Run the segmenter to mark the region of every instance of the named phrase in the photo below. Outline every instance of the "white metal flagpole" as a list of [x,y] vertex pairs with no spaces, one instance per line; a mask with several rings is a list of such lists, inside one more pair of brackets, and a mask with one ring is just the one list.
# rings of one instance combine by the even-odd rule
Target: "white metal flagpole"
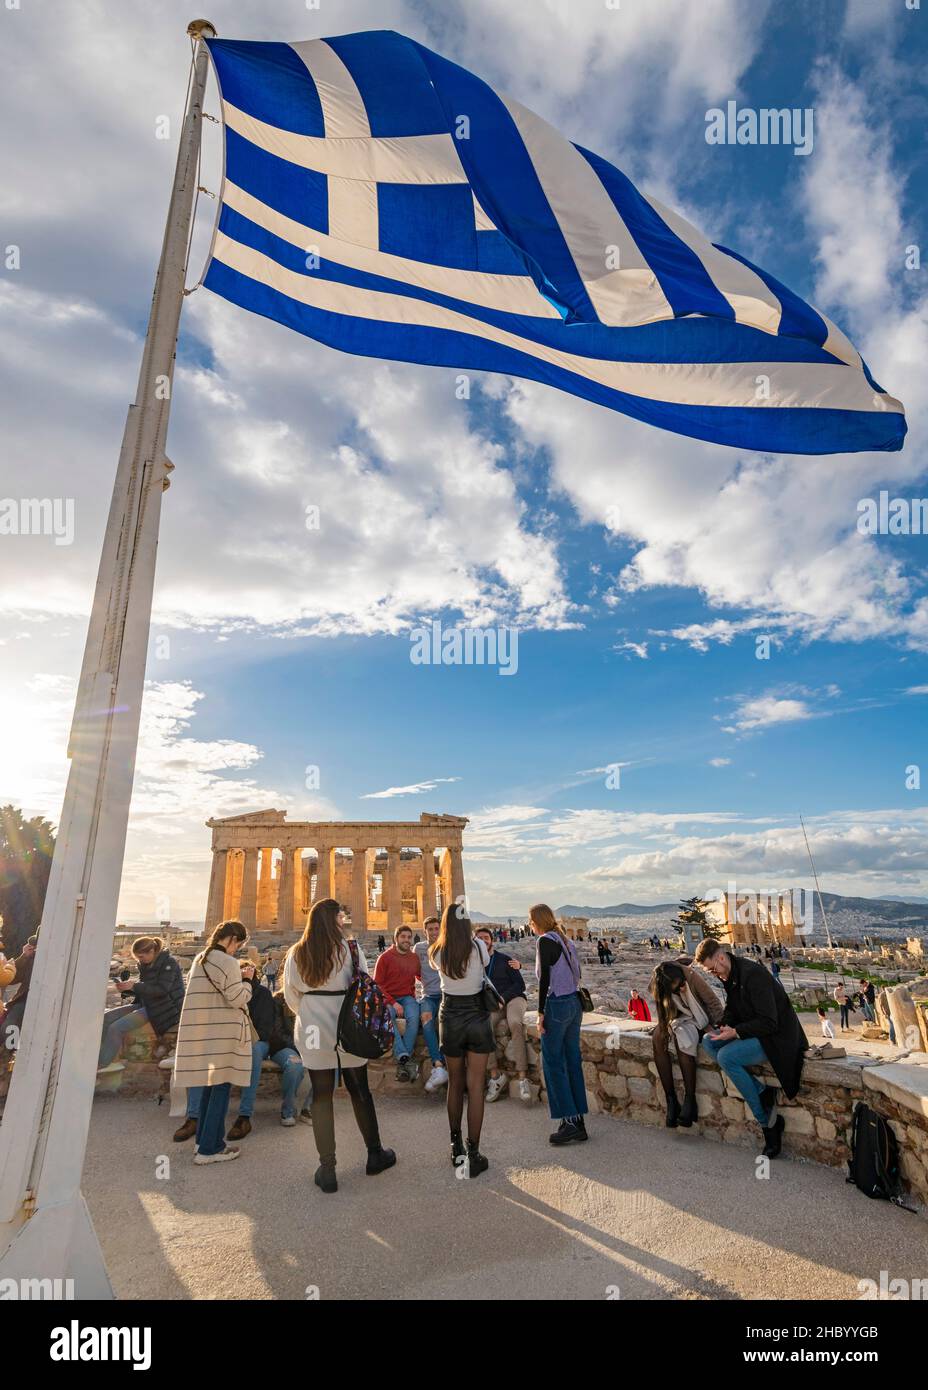
[[135,400],[129,408],[101,556],[68,751],[71,762],[19,1047],[0,1133],[0,1280],[73,1280],[66,1294],[82,1300],[114,1296],[80,1186],[92,1105],[108,969],[112,949],[134,771],[146,662],[162,496],[172,467],[165,450],[179,321],[183,300],[209,56],[202,38],[216,34],[210,22],[198,19],[187,27],[193,46],[192,76]]

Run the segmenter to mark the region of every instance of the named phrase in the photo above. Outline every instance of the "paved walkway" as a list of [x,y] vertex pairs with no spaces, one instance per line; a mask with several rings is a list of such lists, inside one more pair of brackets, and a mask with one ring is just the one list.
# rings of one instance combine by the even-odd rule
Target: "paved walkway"
[[233,1164],[195,1167],[191,1147],[170,1142],[176,1122],[152,1101],[100,1096],[95,1103],[84,1187],[118,1296],[145,1299],[304,1299],[316,1288],[320,1299],[593,1299],[702,1298],[855,1299],[858,1280],[888,1270],[891,1277],[926,1277],[926,1221],[865,1197],[845,1184],[843,1172],[783,1159],[771,1165],[770,1179],[757,1180],[752,1151],[606,1117],[590,1119],[591,1142],[559,1152],[548,1145],[546,1114],[507,1099],[487,1108],[484,1144],[492,1168],[474,1181],[457,1180],[446,1155],[445,1113],[437,1101],[378,1100],[383,1138],[399,1152],[398,1167],[373,1179],[364,1176],[361,1145],[346,1101],[337,1101],[340,1191],[325,1197],[310,1182],[316,1158],[310,1128],[281,1129],[272,1102],[260,1097],[255,1128]]

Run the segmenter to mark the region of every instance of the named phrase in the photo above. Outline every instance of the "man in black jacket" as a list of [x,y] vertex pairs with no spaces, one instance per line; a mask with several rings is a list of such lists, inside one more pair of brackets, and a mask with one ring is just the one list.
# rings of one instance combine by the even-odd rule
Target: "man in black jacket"
[[158,1038],[177,1028],[185,992],[183,975],[179,963],[164,947],[163,941],[156,937],[140,937],[133,942],[131,950],[140,968],[137,980],[115,981],[117,991],[134,1001],[106,1011],[97,1070],[106,1072],[122,1070],[125,1065],[115,1060],[126,1036],[149,1023]]
[[698,945],[695,959],[722,982],[727,1001],[721,1024],[703,1037],[703,1047],[735,1084],[764,1133],[764,1156],[775,1157],[780,1153],[784,1120],[776,1111],[776,1087],[765,1087],[747,1068],[769,1063],[788,1098],[794,1098],[799,1088],[804,1055],[808,1045],[804,1030],[783,986],[768,971],[762,962],[732,955],[721,943],[707,938]]

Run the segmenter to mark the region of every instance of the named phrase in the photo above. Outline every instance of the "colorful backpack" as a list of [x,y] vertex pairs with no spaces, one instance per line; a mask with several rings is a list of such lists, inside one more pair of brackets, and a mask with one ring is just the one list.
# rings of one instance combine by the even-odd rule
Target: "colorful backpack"
[[381,1057],[394,1045],[394,1018],[380,988],[371,976],[361,971],[358,947],[354,940],[348,940],[353,968],[353,977],[346,990],[339,1014],[337,1029],[338,1048],[348,1053],[371,1060]]

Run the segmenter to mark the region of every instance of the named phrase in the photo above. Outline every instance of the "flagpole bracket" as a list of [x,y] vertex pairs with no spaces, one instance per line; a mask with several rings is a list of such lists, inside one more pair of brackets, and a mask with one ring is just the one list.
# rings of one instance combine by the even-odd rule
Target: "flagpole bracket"
[[217,32],[214,26],[209,20],[203,19],[197,19],[189,23],[187,27],[187,33],[194,42],[204,38],[217,37]]

